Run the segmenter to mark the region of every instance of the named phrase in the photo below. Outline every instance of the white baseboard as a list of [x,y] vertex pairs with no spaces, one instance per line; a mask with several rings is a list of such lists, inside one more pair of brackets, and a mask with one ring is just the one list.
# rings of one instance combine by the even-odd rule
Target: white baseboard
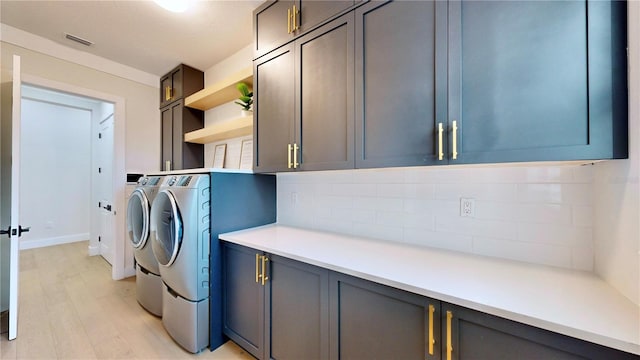
[[93,256],[100,255],[100,248],[99,246],[95,246],[89,245],[88,248],[88,252],[89,256]]
[[63,236],[48,238],[31,240],[21,241],[20,244],[20,250],[30,249],[50,246],[89,240],[90,233],[84,233],[80,234],[75,234]]
[[136,275],[136,271],[135,268],[126,268],[124,272],[124,277],[122,278],[126,278],[131,277]]

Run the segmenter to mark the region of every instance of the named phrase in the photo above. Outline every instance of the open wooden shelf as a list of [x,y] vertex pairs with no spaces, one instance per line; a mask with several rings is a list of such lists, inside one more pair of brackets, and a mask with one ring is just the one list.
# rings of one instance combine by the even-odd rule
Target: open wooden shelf
[[222,104],[229,102],[238,98],[240,94],[236,88],[236,84],[240,82],[245,82],[251,89],[253,85],[253,67],[248,67],[228,77],[189,96],[185,100],[185,106],[205,111]]
[[253,134],[253,116],[246,116],[222,123],[213,125],[184,134],[184,141],[192,143],[205,144],[221,140]]

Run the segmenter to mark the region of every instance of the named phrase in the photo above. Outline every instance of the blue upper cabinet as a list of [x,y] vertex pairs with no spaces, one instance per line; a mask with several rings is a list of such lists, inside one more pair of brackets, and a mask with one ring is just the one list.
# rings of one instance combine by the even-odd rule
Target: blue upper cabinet
[[[388,2],[372,1],[356,9],[356,61],[355,65],[356,151],[356,167],[363,168],[394,166],[432,165],[446,162],[446,98],[446,24],[447,2],[425,0]],[[439,132],[440,124],[443,130]]]
[[[625,1],[536,1],[434,0],[412,1],[344,1],[328,2],[295,1],[297,18],[294,34],[286,33],[289,40],[268,41],[271,30],[283,32],[286,27],[272,25],[266,20],[271,12],[286,13],[277,2],[269,1],[255,11],[257,92],[256,97],[256,171],[289,171],[284,153],[288,145],[294,148],[288,152],[298,170],[320,170],[454,164],[614,159],[628,157],[627,22]],[[275,96],[287,92],[286,100]],[[293,53],[279,60],[281,53]],[[278,154],[268,161],[272,150]]]
[[606,159],[627,157],[627,123],[626,3],[599,1],[449,1],[448,6],[448,156],[450,164],[523,161]]

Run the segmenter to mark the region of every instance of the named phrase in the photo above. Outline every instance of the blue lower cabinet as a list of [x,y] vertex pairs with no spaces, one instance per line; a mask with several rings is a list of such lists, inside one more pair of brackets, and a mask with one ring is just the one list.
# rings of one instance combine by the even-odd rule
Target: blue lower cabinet
[[635,355],[441,301],[374,282],[223,241],[223,307],[224,334],[258,359],[325,359],[338,360],[381,359],[426,360],[567,359],[640,359]]
[[328,284],[329,271],[318,267],[229,243],[223,243],[223,333],[258,359],[328,359],[329,324]]
[[440,302],[422,296],[339,273],[332,273],[330,286],[331,296],[330,301],[331,305],[330,322],[331,326],[330,353],[332,359],[440,359]]
[[455,305],[442,303],[442,322],[443,359],[451,360],[474,359],[482,360],[487,359],[594,359],[639,360],[638,356],[549,331],[501,318]]

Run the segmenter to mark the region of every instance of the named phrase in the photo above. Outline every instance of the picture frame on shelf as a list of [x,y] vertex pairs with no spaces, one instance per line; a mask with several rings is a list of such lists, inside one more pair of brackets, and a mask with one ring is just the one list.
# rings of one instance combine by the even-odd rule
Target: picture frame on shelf
[[224,168],[226,153],[226,149],[227,145],[226,143],[224,144],[220,144],[215,146],[215,148],[213,160],[213,168]]
[[246,139],[242,141],[240,158],[239,169],[246,169],[251,170],[253,163],[253,139]]

